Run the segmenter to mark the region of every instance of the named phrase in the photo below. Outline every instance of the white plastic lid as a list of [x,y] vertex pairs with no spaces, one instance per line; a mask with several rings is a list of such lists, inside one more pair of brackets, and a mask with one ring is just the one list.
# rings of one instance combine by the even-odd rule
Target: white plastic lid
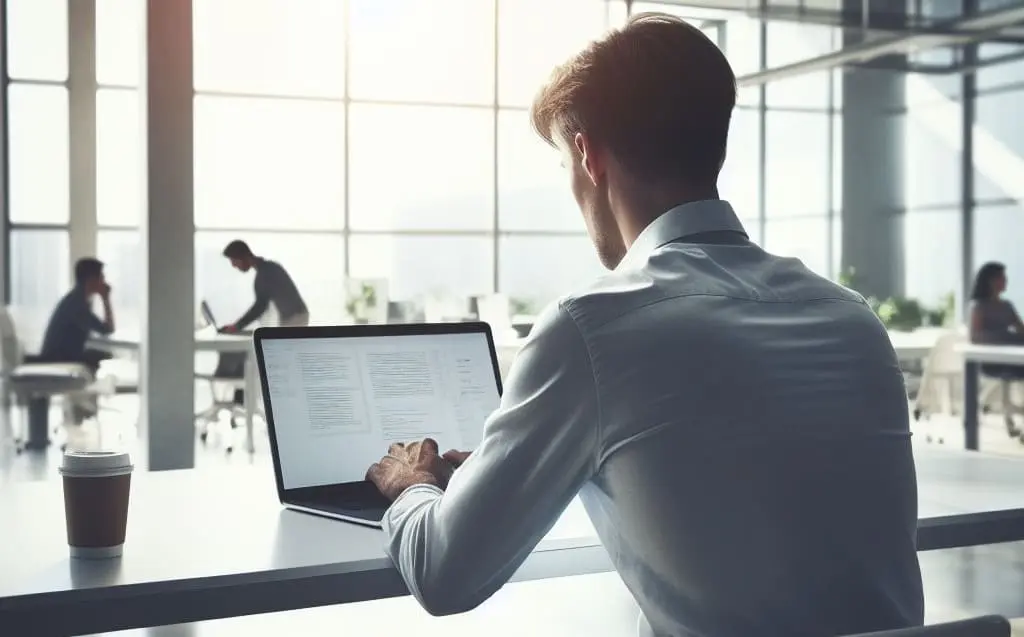
[[104,477],[122,475],[131,473],[133,469],[128,452],[106,451],[67,451],[64,455],[63,463],[59,470],[62,475],[70,477]]

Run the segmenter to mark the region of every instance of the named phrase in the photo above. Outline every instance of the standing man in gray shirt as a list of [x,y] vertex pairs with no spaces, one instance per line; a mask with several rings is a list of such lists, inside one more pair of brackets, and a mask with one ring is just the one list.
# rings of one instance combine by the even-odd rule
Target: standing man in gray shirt
[[256,271],[254,286],[256,299],[251,307],[233,324],[223,327],[222,331],[230,333],[241,331],[264,314],[272,302],[277,312],[280,326],[305,326],[309,324],[309,315],[307,307],[291,277],[279,263],[255,256],[245,241],[235,240],[226,246],[223,253],[230,261],[232,266],[241,272],[247,272],[254,267]]

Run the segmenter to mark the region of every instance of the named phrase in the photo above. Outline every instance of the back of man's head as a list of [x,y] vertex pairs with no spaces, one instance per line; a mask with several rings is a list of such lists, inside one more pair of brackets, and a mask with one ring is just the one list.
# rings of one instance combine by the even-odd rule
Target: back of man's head
[[83,287],[92,280],[103,275],[104,264],[100,260],[90,257],[78,259],[75,265],[74,271],[76,286]]
[[632,18],[626,26],[595,42],[554,71],[548,84],[540,91],[532,107],[532,121],[537,132],[551,144],[557,134],[570,144],[577,133],[586,134],[594,144],[606,147],[629,172],[641,179],[689,181],[695,184],[715,181],[724,160],[729,123],[736,98],[736,78],[723,53],[702,31],[678,18],[661,14],[641,14]]
[[230,259],[234,259],[243,260],[251,258],[253,254],[247,243],[241,240],[232,240],[225,248],[223,252],[224,256]]

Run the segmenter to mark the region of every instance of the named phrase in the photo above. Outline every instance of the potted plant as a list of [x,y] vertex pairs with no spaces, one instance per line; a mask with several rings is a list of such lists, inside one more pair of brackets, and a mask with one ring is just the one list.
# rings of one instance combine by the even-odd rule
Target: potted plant
[[375,286],[366,282],[359,283],[358,293],[354,294],[350,294],[346,304],[346,311],[356,324],[365,324],[369,322],[369,312],[377,307],[377,294]]

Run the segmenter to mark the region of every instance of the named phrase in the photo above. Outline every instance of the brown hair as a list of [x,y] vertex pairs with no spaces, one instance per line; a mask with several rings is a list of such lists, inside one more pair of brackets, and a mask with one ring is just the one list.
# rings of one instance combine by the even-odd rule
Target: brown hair
[[579,131],[609,149],[629,171],[654,179],[676,178],[694,181],[716,180],[724,159],[729,123],[736,98],[736,77],[722,52],[702,31],[678,18],[664,14],[648,13],[633,16],[625,26],[596,41],[555,70],[534,101],[531,112],[533,127],[550,144],[557,133],[570,142]]

